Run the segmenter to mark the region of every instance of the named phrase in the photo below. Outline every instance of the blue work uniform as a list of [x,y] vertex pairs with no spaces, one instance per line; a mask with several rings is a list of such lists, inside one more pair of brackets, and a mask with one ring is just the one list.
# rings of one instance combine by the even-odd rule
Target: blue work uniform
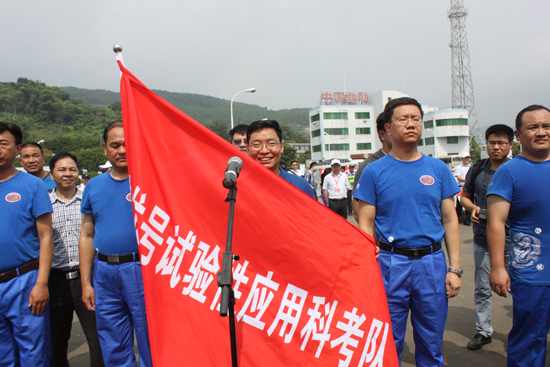
[[56,187],[56,182],[51,179],[50,174],[47,174],[45,178],[42,180],[48,191],[48,192],[52,192]]
[[152,366],[141,269],[134,225],[129,179],[115,180],[107,173],[91,179],[85,188],[80,211],[84,214],[93,214],[95,225],[95,233],[93,245],[98,254],[94,262],[93,280],[96,299],[96,320],[99,338],[106,366],[136,366],[133,348],[134,344],[134,330],[137,340],[140,366]]
[[39,258],[40,244],[36,224],[36,219],[45,213],[52,213],[52,208],[47,191],[40,179],[19,171],[14,177],[0,183],[0,226],[2,235],[0,237],[0,282],[0,365],[5,366],[19,365],[24,366],[50,366],[50,336],[49,307],[39,316],[32,315],[32,309],[28,305],[30,294],[36,284],[38,273],[37,269],[24,273],[20,270],[15,274],[22,274],[7,280],[9,272],[15,269],[21,269],[23,265],[28,264]]
[[280,166],[280,177],[305,193],[315,199],[315,195],[313,189],[309,184],[307,180],[303,178],[293,174],[291,174],[286,171]]
[[510,227],[511,246],[509,272],[511,283],[511,293],[513,297],[513,325],[508,338],[508,366],[521,366],[540,367],[545,366],[547,339],[547,335],[550,329],[550,198],[548,194],[548,184],[550,180],[550,161],[534,162],[522,156],[518,156],[499,167],[489,185],[487,195],[499,195],[510,203],[508,219]]
[[[354,197],[376,207],[375,226],[376,230],[375,239],[392,249],[388,251],[381,248],[379,262],[387,295],[395,343],[400,361],[404,345],[404,340],[408,315],[410,309],[415,343],[415,355],[417,366],[443,366],[441,347],[448,306],[446,296],[445,282],[447,270],[445,256],[441,249],[434,251],[444,239],[445,231],[441,223],[441,201],[458,193],[459,189],[451,172],[442,161],[423,155],[417,161],[399,161],[389,154],[366,166],[358,182]],[[411,257],[393,252],[410,249],[427,249],[425,256]]]

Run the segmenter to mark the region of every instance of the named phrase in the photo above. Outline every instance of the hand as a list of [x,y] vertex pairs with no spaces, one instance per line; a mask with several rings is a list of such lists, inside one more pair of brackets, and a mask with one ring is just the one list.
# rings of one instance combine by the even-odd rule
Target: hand
[[511,287],[509,275],[505,268],[499,269],[492,269],[490,276],[490,285],[493,291],[499,295],[499,296],[507,298],[507,291],[509,292],[511,291]]
[[481,209],[480,207],[476,206],[475,206],[471,213],[471,221],[474,223],[479,224],[480,222],[478,215]]
[[457,296],[461,287],[461,279],[457,274],[450,272],[448,272],[446,276],[446,296],[447,298],[451,298]]
[[94,289],[91,285],[87,285],[82,287],[82,300],[84,304],[89,311],[95,311],[95,293]]
[[375,246],[375,257],[377,260],[380,256],[380,248],[379,246]]
[[30,294],[29,300],[28,307],[32,307],[32,311],[33,315],[38,316],[42,315],[46,308],[49,300],[49,293],[47,285],[41,284],[36,284],[32,290]]

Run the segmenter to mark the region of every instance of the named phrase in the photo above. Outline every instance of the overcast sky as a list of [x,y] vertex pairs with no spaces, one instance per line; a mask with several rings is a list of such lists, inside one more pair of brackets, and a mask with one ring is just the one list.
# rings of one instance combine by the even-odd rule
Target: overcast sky
[[[66,1],[58,0],[3,1],[2,5],[0,48],[0,81],[5,82],[25,77],[52,85],[119,91],[119,73],[112,48],[117,42],[124,47],[123,56],[128,69],[150,88],[178,92],[196,93],[229,99],[239,90],[256,87],[257,93],[239,95],[236,100],[275,109],[317,106],[322,91],[375,92],[385,88],[404,91],[427,106],[451,107],[451,78],[450,23],[447,15],[451,1],[435,0],[342,0],[338,1],[268,0],[123,0]],[[477,113],[482,127],[501,122],[512,125],[517,111],[530,104],[537,103],[550,106],[550,27],[548,23],[550,1],[465,0],[468,9],[467,30]]]

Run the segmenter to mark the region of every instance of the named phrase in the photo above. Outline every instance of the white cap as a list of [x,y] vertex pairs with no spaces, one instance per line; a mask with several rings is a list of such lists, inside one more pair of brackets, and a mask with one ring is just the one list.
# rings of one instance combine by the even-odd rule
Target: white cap
[[339,159],[333,159],[331,162],[331,166],[335,164],[341,165],[341,163]]
[[112,165],[108,160],[105,164],[97,166],[100,168],[98,169],[104,170],[110,168],[112,168]]
[[461,158],[471,157],[469,156],[471,155],[467,152],[465,152],[461,154]]

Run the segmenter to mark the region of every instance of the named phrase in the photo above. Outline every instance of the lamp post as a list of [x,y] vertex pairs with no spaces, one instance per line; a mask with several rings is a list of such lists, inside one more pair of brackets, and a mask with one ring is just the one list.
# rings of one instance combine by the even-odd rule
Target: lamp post
[[[330,159],[330,149],[329,134],[327,132],[323,131],[323,133],[326,137],[328,149],[327,159]],[[324,142],[323,143],[324,145]]]
[[423,130],[426,130],[432,132],[434,141],[434,158],[437,158],[436,151],[436,141],[435,126],[433,130],[431,129],[426,128]]
[[36,143],[38,144],[40,144],[46,141],[43,139],[41,139],[41,140]]
[[250,88],[248,89],[247,89],[237,92],[233,97],[230,104],[231,120],[231,128],[232,130],[234,126],[233,113],[233,102],[236,96],[241,93],[246,93],[246,92],[250,93],[254,93],[256,90],[256,88]]

